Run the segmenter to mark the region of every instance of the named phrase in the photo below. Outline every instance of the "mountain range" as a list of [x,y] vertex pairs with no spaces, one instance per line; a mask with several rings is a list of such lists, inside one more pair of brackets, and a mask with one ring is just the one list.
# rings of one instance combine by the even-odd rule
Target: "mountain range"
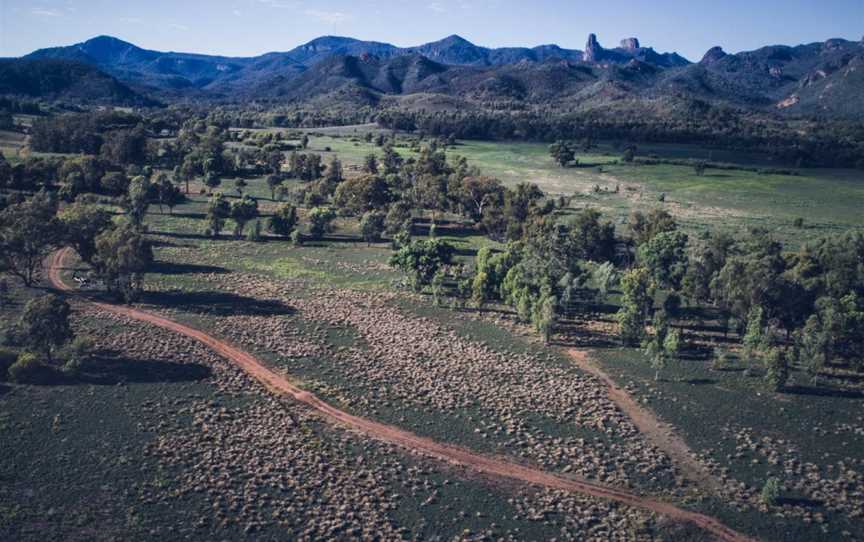
[[451,107],[472,107],[492,102],[557,103],[572,109],[592,109],[617,101],[695,100],[796,116],[801,115],[864,119],[864,43],[838,39],[796,46],[777,45],[729,55],[719,47],[711,48],[699,62],[692,62],[675,53],[663,53],[641,45],[637,38],[626,38],[615,48],[604,48],[592,33],[581,51],[547,44],[535,47],[485,48],[454,35],[436,42],[404,48],[385,43],[330,36],[322,37],[288,51],[241,58],[147,50],[113,37],[101,36],[75,45],[38,50],[25,57],[0,61],[0,93],[39,97],[143,105],[155,98],[163,102],[187,98],[235,101],[254,99],[293,103],[315,100],[325,103],[345,102],[357,105],[443,103]]

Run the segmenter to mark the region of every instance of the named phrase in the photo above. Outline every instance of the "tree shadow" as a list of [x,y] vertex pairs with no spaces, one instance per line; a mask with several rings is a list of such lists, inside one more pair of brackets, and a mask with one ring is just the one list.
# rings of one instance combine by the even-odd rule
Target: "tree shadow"
[[780,497],[775,501],[779,505],[786,505],[810,508],[822,507],[825,503],[821,500],[802,497]]
[[161,213],[165,216],[169,216],[181,218],[186,218],[202,220],[206,218],[207,214],[202,212],[180,211],[176,211],[172,213]]
[[223,274],[229,273],[229,270],[223,267],[216,266],[186,263],[168,262],[156,261],[151,266],[150,271],[154,273],[169,275],[196,274],[200,273]]
[[864,398],[864,391],[835,388],[825,387],[818,387],[803,385],[793,385],[784,387],[783,392],[787,394],[807,396],[828,397],[832,397],[854,399],[860,399]]
[[687,384],[699,386],[716,384],[717,382],[716,380],[707,378],[692,378],[690,379],[682,379],[681,382]]
[[153,360],[136,360],[114,355],[110,352],[106,352],[87,362],[85,367],[76,375],[70,378],[70,383],[101,385],[114,385],[122,383],[172,383],[201,381],[211,377],[212,371],[210,367],[195,363],[181,363]]
[[[150,242],[153,247],[181,248],[197,248],[197,245],[185,243],[176,243],[161,239],[157,239]],[[155,235],[163,235],[157,233]]]
[[141,301],[146,304],[164,307],[180,308],[201,314],[208,314],[222,316],[242,315],[251,316],[277,316],[294,314],[294,309],[278,300],[266,299],[257,299],[228,292],[210,291],[161,291],[159,292],[145,292]]

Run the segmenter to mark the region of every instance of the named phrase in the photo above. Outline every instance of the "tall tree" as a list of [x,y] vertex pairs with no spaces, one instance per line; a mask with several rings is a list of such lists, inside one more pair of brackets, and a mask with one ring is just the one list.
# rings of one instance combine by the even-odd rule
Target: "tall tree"
[[95,205],[83,203],[79,200],[63,209],[58,216],[63,234],[63,240],[75,249],[82,261],[91,264],[96,252],[96,237],[111,226],[111,216],[107,211]]
[[56,217],[56,205],[45,191],[41,191],[25,202],[10,205],[0,212],[0,269],[21,279],[27,287],[32,286],[40,277],[43,261],[48,254],[62,239],[60,226]]
[[119,294],[127,302],[134,300],[141,291],[144,273],[153,260],[152,246],[134,226],[126,221],[104,232],[96,238],[96,254],[94,258],[94,266],[98,275],[103,278],[109,291]]
[[30,300],[25,306],[17,323],[17,332],[25,346],[28,350],[39,353],[45,356],[49,362],[53,360],[54,352],[71,340],[74,335],[69,322],[71,308],[66,301],[52,294],[48,294]]

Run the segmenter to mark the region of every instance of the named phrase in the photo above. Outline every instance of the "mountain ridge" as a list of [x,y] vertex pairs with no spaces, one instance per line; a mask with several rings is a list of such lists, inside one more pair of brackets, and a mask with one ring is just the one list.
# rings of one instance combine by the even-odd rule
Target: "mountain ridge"
[[[553,44],[525,47],[486,48],[453,34],[435,42],[405,48],[386,43],[339,36],[322,36],[285,52],[273,52],[253,57],[230,57],[146,50],[112,36],[100,36],[71,46],[39,49],[21,60],[51,59],[90,65],[140,94],[153,95],[165,100],[194,98],[229,101],[263,99],[297,103],[316,99],[319,105],[329,100],[375,105],[384,98],[417,94],[447,96],[449,101],[469,108],[491,102],[519,102],[529,107],[545,101],[571,108],[594,108],[622,100],[649,102],[656,99],[698,101],[786,115],[806,115],[864,119],[864,43],[835,38],[796,46],[774,45],[737,53],[728,53],[718,46],[712,48],[695,64],[675,53],[659,53],[633,37],[623,38],[616,48],[604,48],[595,34],[589,34],[584,50],[565,49]],[[95,73],[80,70],[82,77],[98,78]]]

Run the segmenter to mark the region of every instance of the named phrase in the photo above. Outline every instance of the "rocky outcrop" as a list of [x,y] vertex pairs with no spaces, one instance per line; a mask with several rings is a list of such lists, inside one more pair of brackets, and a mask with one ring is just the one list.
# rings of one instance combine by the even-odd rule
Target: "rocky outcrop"
[[621,40],[620,45],[621,49],[623,49],[629,52],[634,52],[640,49],[640,44],[638,38],[632,37]]
[[700,65],[709,65],[718,61],[728,55],[720,46],[715,46],[708,50],[700,61]]
[[588,38],[583,55],[583,61],[592,63],[599,61],[603,51],[603,49],[600,45],[595,34],[591,33]]

